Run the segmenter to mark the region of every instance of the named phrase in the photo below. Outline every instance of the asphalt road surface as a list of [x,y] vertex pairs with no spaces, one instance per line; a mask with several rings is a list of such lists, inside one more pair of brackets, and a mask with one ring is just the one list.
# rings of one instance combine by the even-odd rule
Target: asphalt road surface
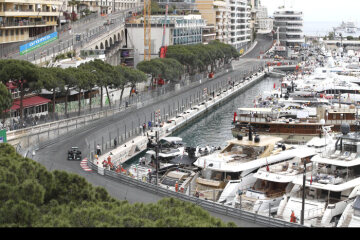
[[[213,89],[221,83],[226,85],[230,77],[242,76],[247,71],[253,70],[255,66],[263,66],[263,62],[259,61],[256,57],[262,49],[269,49],[272,43],[271,39],[258,38],[258,43],[251,52],[234,64],[237,68],[221,77],[209,80],[196,87],[184,92],[180,90],[175,93],[168,99],[128,113],[123,112],[111,117],[99,121],[92,127],[86,129],[75,134],[71,134],[65,139],[60,139],[55,143],[37,151],[33,159],[42,164],[49,170],[63,170],[83,176],[91,183],[96,186],[101,186],[105,187],[111,196],[120,200],[128,200],[130,203],[141,202],[145,203],[156,202],[162,198],[151,193],[111,180],[92,172],[85,172],[80,166],[79,161],[67,161],[67,150],[74,146],[79,147],[83,153],[83,157],[89,154],[87,146],[88,142],[92,147],[94,141],[101,144],[102,137],[109,137],[109,132],[114,133],[119,129],[121,135],[125,130],[125,124],[129,130],[132,125],[137,127],[143,123],[145,119],[148,121],[153,113],[158,109],[166,111],[174,109],[183,102],[188,101],[195,96],[205,88]],[[234,221],[238,226],[247,227],[260,227],[261,225],[247,222],[234,218],[209,212],[214,216],[218,217],[225,221]]]

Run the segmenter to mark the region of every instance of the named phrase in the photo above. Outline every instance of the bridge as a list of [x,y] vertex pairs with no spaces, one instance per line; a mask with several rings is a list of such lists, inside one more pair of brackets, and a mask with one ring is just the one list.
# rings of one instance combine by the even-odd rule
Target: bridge
[[106,58],[110,64],[116,65],[120,62],[119,56],[111,58],[126,42],[125,29],[125,22],[126,18],[130,17],[132,12],[136,12],[141,11],[142,7],[141,5],[137,6],[137,7],[120,11],[104,16],[102,16],[96,13],[69,25],[63,26],[57,28],[58,34],[58,39],[31,52],[24,55],[20,55],[18,46],[12,49],[3,49],[2,54],[3,54],[2,58],[13,59],[26,60],[35,64],[43,65],[48,62],[50,62],[59,54],[63,54],[67,52],[75,50],[78,57],[81,49],[105,49]]

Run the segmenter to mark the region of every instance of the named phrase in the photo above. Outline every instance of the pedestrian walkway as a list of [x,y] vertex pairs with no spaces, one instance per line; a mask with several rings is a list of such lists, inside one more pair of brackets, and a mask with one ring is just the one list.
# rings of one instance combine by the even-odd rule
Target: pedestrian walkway
[[84,158],[80,163],[81,168],[85,171],[90,172],[92,171],[92,169],[88,167],[87,163],[88,159],[86,158]]

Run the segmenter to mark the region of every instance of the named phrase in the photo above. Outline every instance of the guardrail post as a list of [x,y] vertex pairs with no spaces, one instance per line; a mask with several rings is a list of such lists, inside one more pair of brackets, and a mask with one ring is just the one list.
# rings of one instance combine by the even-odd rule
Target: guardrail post
[[104,151],[104,137],[102,135],[102,149],[101,149],[103,153]]
[[111,148],[111,132],[109,130],[109,148]]

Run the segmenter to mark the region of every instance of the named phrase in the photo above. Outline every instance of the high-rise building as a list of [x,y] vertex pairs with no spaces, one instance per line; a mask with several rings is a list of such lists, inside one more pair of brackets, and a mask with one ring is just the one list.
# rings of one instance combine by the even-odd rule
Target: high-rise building
[[55,30],[60,14],[60,9],[63,2],[59,0],[0,0],[0,44],[20,42],[30,40],[36,38],[37,35],[44,33],[48,31]]
[[263,6],[258,6],[256,9],[255,27],[255,31],[260,34],[265,34],[270,33],[273,29],[273,19],[268,17],[268,15],[267,8]]
[[291,47],[289,48],[296,47],[300,47],[305,41],[303,30],[303,12],[294,10],[291,8],[280,8],[274,12],[274,30],[276,33],[279,28],[279,39],[282,46]]
[[250,13],[251,9],[246,0],[229,0],[230,12],[230,42],[237,50],[244,49],[249,44],[251,40],[250,17]]
[[230,25],[229,27],[230,21],[230,10],[229,6],[225,0],[195,0],[196,6],[202,16],[206,21],[208,26],[214,26],[216,35],[215,39],[225,43],[230,43]]

